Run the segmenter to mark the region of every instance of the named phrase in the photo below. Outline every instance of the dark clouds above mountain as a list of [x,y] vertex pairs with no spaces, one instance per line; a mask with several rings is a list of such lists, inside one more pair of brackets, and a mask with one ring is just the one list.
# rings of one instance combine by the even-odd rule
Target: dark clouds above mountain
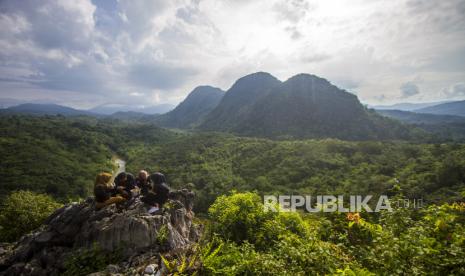
[[401,92],[401,98],[408,98],[416,95],[420,93],[418,86],[415,83],[411,82],[407,82],[403,84],[402,84],[400,88]]
[[257,71],[267,71],[284,80],[296,73],[305,72],[320,75],[353,92],[366,102],[394,101],[407,97],[411,100],[429,100],[464,97],[461,88],[465,78],[463,63],[465,56],[465,0],[442,1],[422,0],[378,1],[365,0],[343,1],[284,0],[256,1],[175,0],[169,1],[94,0],[69,1],[63,0],[2,0],[0,4],[0,97],[22,101],[49,101],[81,107],[107,103],[128,103],[136,105],[179,102],[193,87],[202,84],[210,84],[226,89],[242,75]]

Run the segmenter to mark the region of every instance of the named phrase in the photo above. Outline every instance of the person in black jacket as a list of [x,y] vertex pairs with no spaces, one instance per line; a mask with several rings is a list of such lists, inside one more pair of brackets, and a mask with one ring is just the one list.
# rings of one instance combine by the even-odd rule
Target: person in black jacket
[[161,207],[168,199],[170,191],[170,189],[166,182],[166,179],[164,175],[160,173],[155,173],[150,176],[151,181],[153,184],[153,188],[154,192],[157,196],[158,201],[156,202],[160,205],[160,209]]
[[115,179],[115,194],[120,195],[126,199],[131,199],[136,190],[135,179],[133,175],[131,173],[121,172]]
[[164,175],[160,173],[155,173],[151,175],[150,176],[150,180],[152,183],[153,187],[153,191],[147,193],[141,200],[151,206],[155,206],[161,209],[168,199],[170,191],[170,189],[166,182],[166,179]]

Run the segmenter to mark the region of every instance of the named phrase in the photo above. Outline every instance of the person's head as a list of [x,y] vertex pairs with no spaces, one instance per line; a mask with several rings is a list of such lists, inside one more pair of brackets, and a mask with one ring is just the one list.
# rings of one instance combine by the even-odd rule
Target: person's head
[[123,172],[122,172],[118,174],[115,180],[116,185],[119,186],[124,186],[126,181],[127,181],[127,173]]
[[149,180],[148,179],[149,175],[147,171],[145,170],[140,170],[138,176],[139,179],[143,181]]
[[95,186],[99,185],[103,185],[105,186],[109,185],[111,180],[112,176],[111,174],[106,172],[102,172],[97,175],[95,182]]
[[161,185],[162,183],[166,183],[166,181],[165,176],[161,173],[158,172],[151,175],[150,174],[150,179],[155,186],[157,185]]

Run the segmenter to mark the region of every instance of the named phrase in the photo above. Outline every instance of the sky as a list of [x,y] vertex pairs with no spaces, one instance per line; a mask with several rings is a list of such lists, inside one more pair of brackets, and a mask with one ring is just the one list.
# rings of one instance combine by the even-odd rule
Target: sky
[[268,72],[283,81],[299,73],[315,74],[358,96],[364,104],[390,104],[402,102],[422,102],[465,99],[465,0],[320,0],[171,0],[167,1],[145,0],[20,0],[0,0],[0,102],[5,103],[37,102],[62,104],[78,108],[88,108],[102,104],[127,104],[137,106],[147,106],[167,103],[176,104],[198,85],[211,85],[227,90],[239,77],[259,71]]

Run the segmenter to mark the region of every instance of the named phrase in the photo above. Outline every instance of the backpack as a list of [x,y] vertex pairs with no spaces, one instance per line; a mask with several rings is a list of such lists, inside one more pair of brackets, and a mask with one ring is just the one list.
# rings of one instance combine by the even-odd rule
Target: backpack
[[98,202],[104,202],[110,198],[110,194],[109,194],[107,186],[102,184],[98,184],[94,187],[94,191],[95,201]]

